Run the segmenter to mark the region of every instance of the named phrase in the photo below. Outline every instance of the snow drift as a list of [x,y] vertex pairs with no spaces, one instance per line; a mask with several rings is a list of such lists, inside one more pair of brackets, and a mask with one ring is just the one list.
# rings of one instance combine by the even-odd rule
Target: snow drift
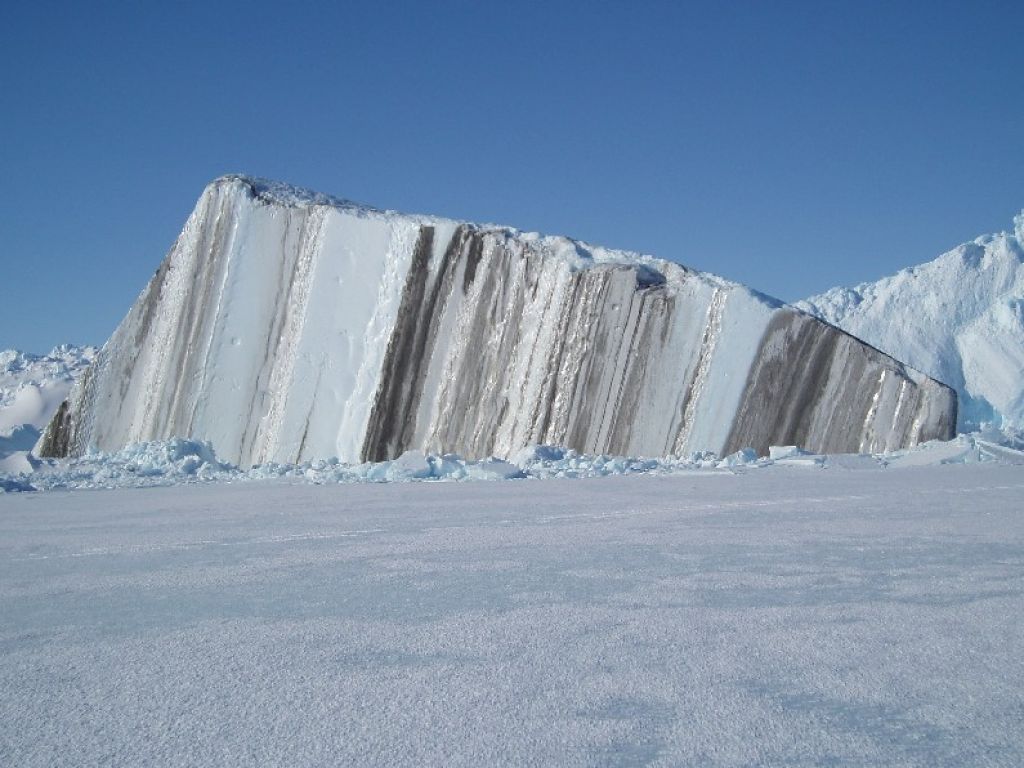
[[1024,229],[1024,210],[1014,219],[1014,231],[984,236],[955,248],[932,261],[871,283],[863,283],[853,288],[836,288],[798,303],[798,307],[817,315],[957,389],[960,400],[960,431],[970,431],[989,423],[1004,429],[1024,428]]
[[211,442],[222,459],[241,466],[334,457],[347,462],[387,460],[413,449],[436,454],[507,458],[531,444],[556,444],[590,454],[680,456],[708,450],[724,456],[747,446],[765,454],[770,444],[798,444],[815,452],[879,452],[951,436],[957,410],[954,392],[824,322],[736,284],[657,259],[509,229],[380,211],[271,182],[230,175],[209,184],[168,256],[40,441],[39,453],[50,456],[74,455],[176,436]]
[[0,472],[31,471],[31,466],[27,454],[40,438],[41,433],[70,392],[74,382],[85,370],[96,354],[96,348],[60,345],[44,356],[12,350],[0,350]]

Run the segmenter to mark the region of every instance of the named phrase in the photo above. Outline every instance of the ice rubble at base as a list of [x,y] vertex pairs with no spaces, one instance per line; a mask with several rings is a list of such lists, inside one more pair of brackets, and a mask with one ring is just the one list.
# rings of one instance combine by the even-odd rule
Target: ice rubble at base
[[269,463],[245,469],[219,459],[210,443],[179,438],[135,444],[113,453],[90,451],[81,457],[59,460],[24,455],[27,471],[0,473],[0,493],[24,491],[129,488],[215,482],[236,482],[268,480],[320,484],[450,481],[488,481],[563,478],[590,478],[630,475],[673,475],[697,471],[730,472],[771,467],[803,467],[841,470],[894,468],[987,462],[1024,465],[1024,439],[1014,441],[999,433],[978,433],[944,441],[930,441],[914,448],[882,454],[814,454],[793,446],[772,446],[767,456],[759,457],[752,449],[743,449],[723,458],[705,451],[685,457],[651,458],[585,454],[554,446],[529,446],[507,461],[495,457],[471,461],[454,454],[437,455],[411,450],[394,460],[349,464],[335,458],[292,464]]

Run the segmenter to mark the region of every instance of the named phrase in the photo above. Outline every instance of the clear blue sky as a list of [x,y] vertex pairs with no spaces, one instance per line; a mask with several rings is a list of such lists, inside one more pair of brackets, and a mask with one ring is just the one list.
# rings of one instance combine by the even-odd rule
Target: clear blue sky
[[57,342],[102,343],[115,327],[172,243],[206,181],[229,171],[266,176],[383,207],[500,223],[651,253],[744,282],[786,300],[888,274],[983,233],[1007,228],[1024,203],[1024,9],[1023,2],[776,3],[428,2],[295,3],[254,1],[244,3],[8,3],[0,19],[0,346],[45,351]]

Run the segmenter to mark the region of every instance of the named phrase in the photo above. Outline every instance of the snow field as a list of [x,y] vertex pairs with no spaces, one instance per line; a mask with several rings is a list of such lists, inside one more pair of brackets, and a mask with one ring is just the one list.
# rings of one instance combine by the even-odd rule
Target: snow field
[[994,463],[860,472],[787,466],[780,461],[764,470],[553,482],[315,485],[282,480],[137,490],[7,495],[0,498],[0,760],[11,766],[177,765],[759,765],[1016,766],[1024,762],[1024,503],[1024,468]]

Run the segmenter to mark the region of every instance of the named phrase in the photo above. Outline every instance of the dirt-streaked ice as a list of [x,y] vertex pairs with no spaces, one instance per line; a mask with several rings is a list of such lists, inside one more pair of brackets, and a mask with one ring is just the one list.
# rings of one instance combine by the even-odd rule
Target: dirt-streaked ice
[[221,457],[239,466],[335,457],[347,462],[390,460],[409,450],[507,458],[528,444],[554,444],[593,454],[661,456],[710,451],[720,454],[792,443],[820,452],[886,451],[952,435],[956,401],[952,391],[827,324],[734,283],[658,259],[515,230],[378,211],[268,182],[231,175],[209,185],[169,254],[38,445],[43,456],[81,455],[91,448],[112,452],[132,443],[180,437],[211,442]]

